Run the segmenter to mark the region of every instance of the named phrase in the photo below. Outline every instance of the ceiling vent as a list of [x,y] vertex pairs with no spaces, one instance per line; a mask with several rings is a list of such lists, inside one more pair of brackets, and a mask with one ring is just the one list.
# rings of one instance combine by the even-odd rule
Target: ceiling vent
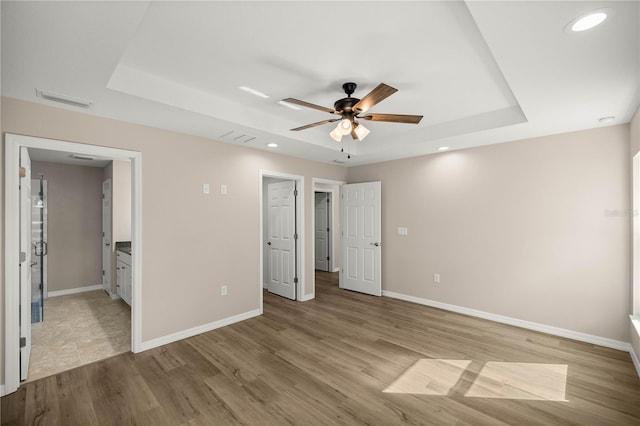
[[94,104],[90,101],[89,101],[65,95],[55,93],[39,89],[36,89],[36,94],[37,96],[47,100],[65,104],[76,107],[85,108],[85,109],[89,108]]
[[221,139],[225,141],[239,143],[247,143],[256,139],[256,137],[242,132],[235,131],[234,129],[219,136]]
[[79,154],[72,154],[71,156],[75,159],[82,160],[86,160],[91,161],[95,160],[95,157]]

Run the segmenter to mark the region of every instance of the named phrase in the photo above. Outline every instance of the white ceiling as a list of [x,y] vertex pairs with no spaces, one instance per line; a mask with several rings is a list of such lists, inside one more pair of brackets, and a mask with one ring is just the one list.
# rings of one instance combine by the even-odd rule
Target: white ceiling
[[[399,2],[219,1],[203,2],[26,2],[2,1],[2,95],[47,104],[265,150],[267,142],[278,142],[277,152],[326,162],[343,161],[348,166],[437,152],[439,145],[458,149],[602,126],[599,117],[616,116],[613,124],[628,123],[639,102],[640,60],[640,10],[638,1]],[[278,105],[277,100],[292,97],[328,107],[344,95],[340,86],[347,81],[359,83],[354,97],[362,97],[382,81],[400,91],[373,107],[369,112],[425,115],[420,125],[365,122],[371,133],[363,142],[345,138],[344,146],[329,138],[330,124],[295,133],[288,129],[333,117],[312,108],[297,111]],[[614,12],[603,25],[581,33],[566,33],[563,28],[579,15],[604,7]],[[36,88],[94,102],[87,110],[36,98]],[[245,85],[270,96],[265,100],[237,89]],[[339,150],[343,147],[352,154],[350,160]]]

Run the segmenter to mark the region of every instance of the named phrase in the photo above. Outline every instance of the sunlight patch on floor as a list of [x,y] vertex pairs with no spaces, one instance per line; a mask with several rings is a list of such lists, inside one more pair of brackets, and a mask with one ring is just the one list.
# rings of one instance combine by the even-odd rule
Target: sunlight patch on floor
[[[502,362],[486,362],[465,394],[464,397],[514,399],[523,400],[565,401],[568,365],[563,364],[553,364]],[[391,393],[429,395],[436,395],[445,396],[450,395],[471,363],[472,360],[420,359],[410,367],[382,392]]]
[[565,397],[568,366],[563,364],[548,364],[501,362],[487,362],[468,391],[464,396],[471,397],[494,398],[529,400],[566,401]]
[[398,393],[432,395],[448,395],[466,370],[471,362],[470,360],[423,359],[420,359],[408,369],[389,386],[382,392],[389,393]]

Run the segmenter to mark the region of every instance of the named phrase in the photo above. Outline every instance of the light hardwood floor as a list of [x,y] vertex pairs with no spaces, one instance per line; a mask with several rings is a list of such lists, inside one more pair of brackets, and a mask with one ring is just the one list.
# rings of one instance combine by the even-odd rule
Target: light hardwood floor
[[318,273],[316,299],[305,303],[293,302],[265,293],[262,316],[138,354],[127,353],[24,385],[16,392],[2,399],[2,424],[125,425],[129,424],[154,425],[308,425],[359,424],[382,425],[410,424],[459,425],[640,425],[640,381],[627,353],[396,300],[363,295],[337,289],[336,274]]

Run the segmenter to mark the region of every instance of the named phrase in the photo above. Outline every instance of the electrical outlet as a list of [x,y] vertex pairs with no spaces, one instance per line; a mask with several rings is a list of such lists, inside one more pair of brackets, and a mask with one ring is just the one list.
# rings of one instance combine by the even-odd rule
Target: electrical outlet
[[221,287],[221,294],[222,296],[226,296],[228,293],[227,286],[225,285]]
[[440,274],[437,273],[433,275],[433,282],[436,283],[440,283]]

